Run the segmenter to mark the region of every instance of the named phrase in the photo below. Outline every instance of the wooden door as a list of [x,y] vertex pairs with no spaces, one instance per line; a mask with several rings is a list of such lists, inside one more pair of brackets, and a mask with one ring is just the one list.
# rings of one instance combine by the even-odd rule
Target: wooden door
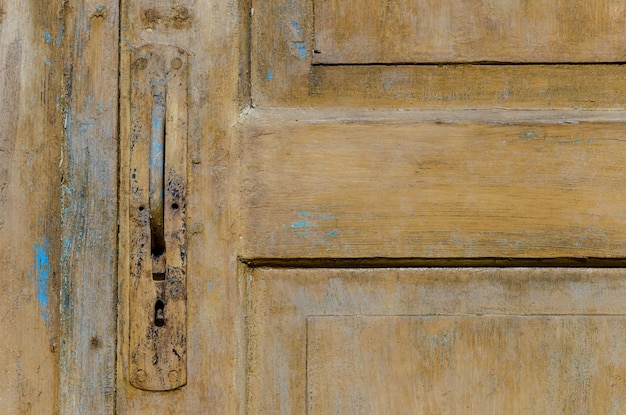
[[[180,1],[122,1],[121,20],[121,122],[117,413],[275,414],[472,414],[621,413],[626,395],[626,327],[622,262],[625,250],[622,181],[626,136],[624,121],[624,1],[391,1],[368,0]],[[137,222],[135,151],[139,128],[135,118],[142,105],[153,106],[156,99],[140,94],[137,68],[151,68],[154,59],[185,73],[184,107],[188,173],[182,209],[186,219],[186,316],[165,313],[158,325],[185,322],[175,354],[185,360],[186,382],[176,373],[163,382],[185,383],[173,390],[154,392],[136,352],[134,310],[139,305],[135,226]],[[172,49],[185,59],[170,62]]]

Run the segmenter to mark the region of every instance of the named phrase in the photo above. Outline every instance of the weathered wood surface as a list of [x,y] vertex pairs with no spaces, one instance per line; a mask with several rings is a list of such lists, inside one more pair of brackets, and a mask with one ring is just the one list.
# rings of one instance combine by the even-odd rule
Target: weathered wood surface
[[620,412],[626,394],[626,384],[620,380],[626,375],[625,352],[623,345],[626,341],[626,316],[486,316],[354,316],[312,317],[307,320],[307,415],[321,415],[361,413],[382,414],[478,414],[499,413],[533,415],[568,413],[603,414]]
[[626,33],[623,21],[626,10],[626,1],[592,0],[574,3],[568,0],[495,0],[485,1],[463,0],[425,0],[394,2],[378,0],[315,0],[313,6],[315,27],[313,60],[317,63],[422,63],[494,61],[499,62],[622,62],[626,57],[620,45]]
[[118,159],[118,47],[119,9],[117,0],[63,2],[67,9],[65,33],[67,104],[65,144],[61,166],[63,170],[63,228],[61,322],[60,403],[59,414],[114,414],[115,405],[116,324],[117,280],[116,276]]
[[[563,54],[577,51],[591,55],[604,51],[615,56],[624,55],[620,44],[622,35],[612,36],[625,30],[622,24],[624,2],[593,1],[573,5],[562,1],[516,1],[494,2],[444,1],[386,2],[371,0],[360,2],[357,8],[352,1],[316,1],[298,0],[277,0],[269,2],[253,2],[251,60],[252,94],[254,105],[258,107],[293,107],[367,108],[623,108],[624,76],[620,65],[581,65],[580,61],[565,59]],[[539,63],[532,65],[389,65],[354,64],[360,53],[396,53],[398,62],[411,62],[410,50],[445,38],[446,33],[452,35],[451,26],[464,26],[471,31],[487,31],[497,35],[498,26],[485,24],[491,18],[498,24],[511,19],[526,23],[523,27],[512,28],[511,41],[525,43],[528,47],[510,52],[516,61]],[[340,35],[362,30],[373,35],[373,42],[350,41],[345,43],[345,64],[321,65],[316,63],[326,52],[316,53],[315,39],[320,23],[316,18],[319,13],[331,19],[331,15],[336,7],[349,9],[344,19],[337,13],[332,28]],[[380,24],[389,24],[389,31],[410,29],[393,23],[401,19],[416,19],[415,27],[442,34],[417,41],[409,40],[408,35],[399,34],[397,38],[387,37],[367,22],[353,24],[356,20],[378,14],[383,9],[382,14],[396,11]],[[425,26],[416,24],[426,16],[422,13],[398,14],[398,7],[418,8],[427,3],[436,3],[437,7],[456,9],[460,15],[443,13],[441,20],[431,21]],[[506,42],[490,42],[485,39],[469,39],[469,34],[453,39],[470,53],[480,53],[480,46],[498,48],[506,46]],[[545,56],[531,51],[531,46],[554,41],[558,38],[559,46],[546,48]],[[533,35],[532,28],[554,33],[554,38]],[[610,39],[602,42],[602,47],[582,46],[588,42],[598,41],[603,36]],[[433,54],[441,53],[441,48],[425,46]],[[578,62],[573,65],[553,65],[557,62]],[[522,7],[525,11],[515,15],[515,7]],[[472,22],[469,17],[478,14],[482,17]],[[619,25],[615,32],[610,25]],[[324,24],[330,29],[330,20]]]
[[348,112],[266,111],[252,111],[242,123],[242,207],[244,258],[473,258],[490,257],[541,258],[580,257],[623,258],[626,252],[621,210],[626,200],[621,188],[626,141],[626,131],[620,113],[538,112],[515,112],[499,111],[371,113]]
[[[245,408],[244,298],[240,292],[233,223],[237,215],[232,208],[232,175],[238,171],[232,167],[231,147],[235,130],[232,128],[249,99],[245,92],[248,87],[245,75],[248,59],[246,55],[249,5],[244,1],[198,0],[183,0],[178,2],[145,0],[125,1],[122,8],[120,201],[119,326],[117,405],[117,414],[173,413],[178,414],[240,414]],[[187,246],[187,385],[173,391],[158,393],[140,390],[130,385],[129,320],[131,299],[129,283],[131,238],[129,204],[131,187],[129,141],[133,133],[130,117],[131,58],[133,51],[145,45],[168,45],[180,48],[189,53],[188,137]]]
[[282,269],[262,268],[251,271],[249,278],[250,321],[249,365],[250,387],[250,414],[322,414],[383,413],[388,414],[423,413],[455,414],[503,412],[517,414],[576,413],[602,414],[619,412],[626,395],[623,381],[626,327],[623,270],[615,269],[596,270],[511,268],[383,269]]
[[312,66],[307,84],[294,86],[293,90],[281,96],[273,91],[272,86],[289,83],[289,79],[261,80],[268,92],[259,92],[258,99],[273,104],[320,107],[326,105],[335,108],[396,108],[446,108],[450,109],[465,108],[557,109],[561,108],[588,109],[623,109],[625,105],[626,87],[626,67],[619,65],[455,65],[430,66],[409,65],[358,66]]
[[[321,270],[248,270],[237,262],[237,254],[245,259],[320,259],[317,264],[330,265],[333,258],[411,257],[415,258],[507,256],[519,258],[590,255],[611,258],[624,255],[619,221],[623,115],[620,111],[355,111],[351,108],[553,108],[622,109],[623,78],[619,67],[595,65],[494,67],[403,68],[397,88],[415,96],[395,98],[401,91],[386,92],[385,83],[395,68],[350,68],[313,66],[313,2],[304,0],[248,1],[186,0],[175,2],[140,0],[122,2],[120,233],[117,410],[120,414],[164,413],[285,414],[306,413],[306,327],[308,315],[342,315],[505,314],[514,320],[525,314],[624,314],[621,270]],[[189,52],[188,295],[188,385],[170,392],[154,394],[130,385],[130,254],[132,239],[129,201],[131,189],[129,142],[133,132],[130,117],[131,55],[139,47],[161,44],[179,47]],[[280,106],[319,107],[320,111],[264,108]],[[601,351],[595,357],[599,363],[609,355]],[[600,324],[621,319],[599,317]],[[249,63],[252,71],[250,86],[246,74]],[[324,111],[339,106],[348,111]],[[375,77],[371,86],[362,77]],[[555,344],[557,352],[568,346]]]
[[0,1],[0,334],[0,371],[2,382],[0,389],[0,412],[4,414],[56,414],[58,382],[59,334],[58,292],[59,284],[59,270],[61,198],[59,162],[63,137],[63,60],[62,47],[66,40],[63,34],[64,11],[61,0],[46,1],[33,0],[29,1]]

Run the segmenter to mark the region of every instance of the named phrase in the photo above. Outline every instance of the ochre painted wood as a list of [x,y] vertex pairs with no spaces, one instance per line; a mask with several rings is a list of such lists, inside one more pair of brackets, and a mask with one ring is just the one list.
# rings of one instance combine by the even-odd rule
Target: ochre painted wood
[[623,346],[626,341],[626,316],[516,316],[485,315],[481,316],[348,316],[311,317],[307,319],[307,414],[320,415],[361,413],[384,414],[479,414],[498,413],[535,415],[566,413],[602,414],[619,412],[626,389],[623,379],[626,374],[626,351]]
[[626,56],[620,45],[626,33],[622,20],[626,10],[626,1],[589,0],[575,3],[568,0],[423,0],[395,2],[376,0],[315,0],[313,6],[315,23],[313,61],[317,63],[424,63],[493,61],[498,62],[621,62]]
[[57,413],[59,342],[59,328],[58,297],[60,277],[58,258],[60,254],[61,178],[59,167],[63,137],[63,47],[66,43],[63,27],[65,9],[61,0],[43,1],[6,1],[0,1],[0,375],[0,414],[52,415]]
[[470,258],[493,257],[533,258],[581,257],[623,258],[625,254],[621,213],[625,200],[621,189],[626,133],[620,113],[588,114],[578,118],[578,113],[484,111],[425,113],[359,113],[288,111],[253,111],[242,124],[242,207],[244,258],[361,258],[366,257],[427,258]]
[[117,255],[118,123],[118,44],[119,10],[118,2],[110,0],[63,1],[67,9],[64,43],[65,49],[67,105],[65,143],[61,166],[63,173],[63,251],[60,259],[62,272],[61,327],[62,336],[60,370],[60,414],[115,414],[115,389],[117,281],[116,274]]
[[393,414],[426,413],[456,414],[502,412],[517,414],[559,413],[565,408],[584,413],[608,413],[619,410],[623,397],[625,316],[623,270],[617,269],[440,268],[394,269],[283,269],[261,268],[249,273],[248,295],[250,303],[249,334],[250,413],[292,414],[377,413]]

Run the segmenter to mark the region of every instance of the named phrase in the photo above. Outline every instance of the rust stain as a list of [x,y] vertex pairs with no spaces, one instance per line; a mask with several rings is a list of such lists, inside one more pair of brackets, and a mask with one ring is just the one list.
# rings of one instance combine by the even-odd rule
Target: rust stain
[[179,30],[189,28],[191,25],[193,19],[190,10],[184,5],[179,4],[172,6],[168,11],[161,11],[155,8],[150,8],[146,9],[140,14],[142,23],[145,29],[154,29],[159,25],[166,29],[171,28]]
[[0,6],[0,25],[3,22],[4,18],[5,14],[6,16],[6,11],[5,11],[3,6],[1,4]]
[[100,340],[97,336],[93,336],[90,341],[91,347],[93,349],[97,349],[100,345]]
[[191,24],[192,19],[190,11],[183,5],[178,5],[173,7],[172,8],[173,13],[172,20],[172,26],[177,29],[188,28]]
[[151,29],[155,28],[158,23],[159,23],[161,19],[161,15],[159,11],[155,9],[151,8],[143,11],[141,15],[141,19],[143,24],[146,29],[150,28]]
[[102,6],[97,6],[95,12],[90,16],[93,18],[98,18],[102,19],[106,17],[107,12],[106,7]]

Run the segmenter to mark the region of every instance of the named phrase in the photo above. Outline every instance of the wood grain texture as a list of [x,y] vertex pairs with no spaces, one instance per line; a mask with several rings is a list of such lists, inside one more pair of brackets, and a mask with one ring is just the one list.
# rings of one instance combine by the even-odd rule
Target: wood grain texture
[[620,412],[626,392],[626,387],[621,380],[625,375],[626,316],[616,316],[329,316],[307,318],[307,414],[318,415],[364,413],[379,414],[433,414],[490,413],[525,414],[570,413],[603,414]]
[[[282,96],[272,96],[272,104],[320,107],[327,105],[336,108],[364,108],[368,109],[385,108],[403,109],[408,108],[460,108],[563,109],[567,108],[594,109],[623,109],[626,90],[626,67],[619,65],[459,65],[424,66],[417,65],[341,66],[311,66],[307,85],[297,87],[289,94]],[[262,102],[266,102],[268,96],[262,96]],[[262,82],[270,88],[269,81]]]
[[[383,413],[436,413],[446,414],[485,413],[497,408],[509,413],[530,414],[559,413],[564,408],[570,408],[572,413],[609,413],[623,404],[626,392],[620,379],[623,375],[624,289],[622,270],[528,269],[435,268],[427,269],[278,269],[264,268],[251,271],[248,293],[250,300],[250,413],[292,414],[297,413]],[[417,403],[411,401],[416,395],[425,398]],[[411,374],[420,371],[419,383]],[[391,406],[383,408],[375,406],[387,403]],[[392,406],[404,402],[405,407]]]
[[59,339],[59,319],[58,306],[59,272],[61,196],[60,187],[61,176],[59,168],[63,130],[63,31],[64,11],[62,1],[5,1],[0,1],[0,321],[0,371],[2,382],[0,389],[0,412],[8,414],[57,414]]
[[[547,63],[534,65],[477,65],[459,64],[447,65],[339,64],[315,64],[325,53],[316,53],[315,38],[318,27],[317,14],[332,14],[333,7],[350,8],[353,2],[317,1],[297,0],[276,0],[271,2],[255,1],[253,5],[251,42],[252,101],[256,107],[381,108],[563,108],[617,109],[624,107],[621,90],[625,87],[621,65],[555,65],[568,61],[545,57],[523,48],[511,52],[518,62]],[[410,62],[410,48],[419,48],[430,40],[434,42],[452,33],[446,22],[453,26],[464,26],[471,31],[491,31],[508,37],[510,29],[501,30],[502,18],[529,19],[528,25],[512,29],[511,41],[533,44],[552,41],[548,36],[536,36],[533,30],[553,31],[554,39],[562,37],[562,46],[546,49],[547,54],[569,53],[580,47],[583,53],[593,54],[603,50],[616,56],[623,53],[618,37],[603,43],[602,47],[582,47],[584,43],[595,41],[591,33],[604,33],[612,39],[614,32],[607,30],[607,24],[621,25],[624,2],[597,1],[574,5],[561,1],[447,2],[387,2],[368,0],[346,13],[346,19],[337,22],[337,36],[357,31],[372,31],[373,41],[362,46],[358,41],[345,43],[346,62],[354,62],[362,51],[377,50],[398,55],[398,62]],[[377,32],[368,22],[353,24],[344,30],[343,23],[379,13],[392,13],[380,22],[384,25],[389,24],[389,30],[437,30],[443,32],[441,36],[413,41],[403,34],[396,39]],[[398,14],[401,7],[418,8],[427,3],[436,3],[437,7],[455,9],[461,15],[443,14],[442,20],[423,26],[400,27],[392,22],[403,19],[419,21],[423,13]],[[468,32],[465,37],[460,35],[454,39],[470,53],[480,53],[480,39],[470,40]],[[506,46],[506,42],[487,42],[481,46],[497,48]],[[432,54],[441,53],[442,48],[426,48]],[[507,9],[523,8],[523,13],[517,14]],[[566,21],[572,22],[570,26],[560,27]],[[495,20],[491,26],[484,20]],[[568,48],[568,41],[576,45]],[[338,12],[334,18],[342,19]]]
[[[235,132],[232,128],[249,99],[244,92],[249,89],[245,74],[247,70],[247,36],[249,4],[244,1],[198,0],[165,1],[122,1],[121,107],[120,246],[119,281],[119,351],[117,389],[117,414],[169,413],[174,414],[242,414],[245,409],[245,364],[244,299],[240,290],[233,224],[237,215],[232,205],[235,192],[231,189],[233,177],[238,171],[232,167],[235,160],[231,155]],[[129,326],[130,303],[130,251],[132,246],[129,205],[131,185],[130,158],[129,150],[132,127],[130,120],[130,67],[132,52],[146,45],[166,45],[181,48],[189,54],[188,112],[187,195],[187,334],[187,385],[166,393],[146,392],[130,385]]]
[[118,43],[119,9],[117,1],[88,1],[67,1],[66,32],[66,79],[68,96],[63,171],[63,229],[61,323],[62,337],[60,371],[60,414],[113,414],[115,409],[116,316],[117,290],[116,267],[118,136],[117,122],[118,98]]
[[620,214],[624,199],[621,189],[622,161],[626,136],[620,113],[604,113],[608,118],[602,122],[602,115],[571,113],[486,111],[450,112],[361,113],[317,112],[276,110],[253,112],[242,122],[242,193],[244,258],[359,258],[363,257],[470,258],[493,257],[526,258],[583,257],[623,258],[626,247],[623,243]]
[[318,63],[425,63],[493,61],[500,62],[621,62],[626,56],[619,46],[626,32],[623,23],[623,17],[626,11],[626,1],[593,0],[577,3],[566,0],[493,0],[489,1],[457,0],[422,0],[407,2],[393,2],[377,0],[315,0],[313,5],[315,22],[313,62]]

